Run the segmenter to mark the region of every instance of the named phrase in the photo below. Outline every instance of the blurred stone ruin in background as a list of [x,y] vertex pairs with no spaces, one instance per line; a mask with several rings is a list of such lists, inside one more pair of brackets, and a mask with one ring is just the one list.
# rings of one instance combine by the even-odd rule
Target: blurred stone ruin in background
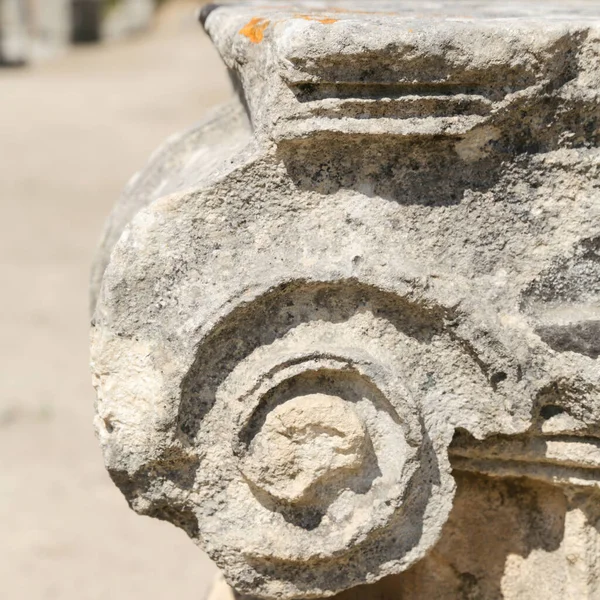
[[129,36],[148,27],[159,1],[155,0],[0,0],[0,66],[18,66],[50,58],[62,52],[71,44],[92,43]]

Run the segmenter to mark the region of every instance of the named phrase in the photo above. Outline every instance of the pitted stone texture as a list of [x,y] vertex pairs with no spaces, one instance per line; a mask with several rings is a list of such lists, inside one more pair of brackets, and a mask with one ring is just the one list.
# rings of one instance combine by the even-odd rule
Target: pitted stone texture
[[[440,540],[428,556],[404,573],[386,578],[375,584],[359,586],[335,596],[335,600],[467,600],[474,598],[501,598],[505,600],[546,600],[585,599],[596,600],[600,595],[600,495],[588,496],[525,479],[502,480],[458,473],[455,503]],[[253,600],[250,596],[237,595],[222,579],[217,579],[208,600]]]
[[323,479],[329,479],[341,470],[359,468],[363,462],[366,442],[364,429],[354,410],[338,397],[321,394],[313,394],[294,398],[275,408],[267,415],[264,425],[254,439],[246,457],[241,462],[240,469],[247,479],[276,498],[294,504],[309,501],[312,487]]
[[249,132],[248,119],[239,101],[233,101],[211,111],[205,118],[187,131],[174,135],[156,150],[146,166],[132,177],[107,221],[92,269],[90,287],[90,313],[94,312],[104,272],[110,258],[110,253],[127,225],[141,209],[161,197],[200,183],[204,177],[219,173],[219,168],[226,159],[247,144]]
[[435,547],[453,505],[454,469],[594,489],[600,480],[594,452],[600,432],[600,372],[594,336],[597,307],[597,248],[600,237],[599,152],[600,31],[592,4],[581,2],[566,15],[532,3],[511,16],[506,8],[453,3],[446,18],[432,5],[391,15],[333,8],[230,6],[213,8],[204,23],[231,71],[239,101],[158,154],[140,180],[133,181],[109,224],[94,279],[102,286],[93,316],[92,363],[98,396],[96,426],[109,472],[136,511],[174,522],[207,550],[239,593],[262,598],[318,598],[411,569]]

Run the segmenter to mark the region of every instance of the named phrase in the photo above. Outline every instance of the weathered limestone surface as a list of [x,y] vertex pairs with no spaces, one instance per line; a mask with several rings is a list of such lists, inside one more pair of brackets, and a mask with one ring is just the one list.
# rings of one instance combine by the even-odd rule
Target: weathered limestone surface
[[342,598],[600,599],[600,102],[600,10],[593,1],[567,4],[433,3],[320,3],[267,7],[262,3],[208,7],[201,17],[231,74],[237,97],[189,131],[169,141],[131,181],[108,223],[92,278],[92,367],[98,395],[96,426],[109,472],[135,511],[178,524],[213,557],[240,598],[321,598],[343,592]]

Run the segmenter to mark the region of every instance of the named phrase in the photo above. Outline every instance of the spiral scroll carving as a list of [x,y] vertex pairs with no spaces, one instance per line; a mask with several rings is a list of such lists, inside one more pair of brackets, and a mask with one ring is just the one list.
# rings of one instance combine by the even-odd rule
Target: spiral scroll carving
[[[435,541],[451,505],[453,486],[446,455],[447,427],[424,413],[410,388],[416,375],[414,367],[431,349],[434,337],[443,331],[442,310],[415,306],[398,296],[357,282],[323,283],[290,282],[233,311],[206,336],[182,387],[179,426],[181,434],[203,457],[197,480],[200,495],[197,511],[201,537],[234,580],[236,589],[263,595],[310,596],[314,579],[331,582],[331,591],[343,589],[390,568],[402,570],[420,558]],[[459,353],[449,340],[434,353]]]
[[[190,344],[182,334],[169,340],[148,321],[147,340],[160,339],[159,344],[97,330],[95,362],[99,392],[97,428],[112,477],[138,512],[170,521],[181,527],[210,554],[237,592],[261,598],[308,598],[331,594],[405,570],[422,558],[437,541],[450,510],[455,489],[447,451],[457,427],[482,434],[493,424],[481,407],[503,391],[492,374],[501,366],[509,383],[513,376],[502,355],[484,355],[498,364],[489,369],[469,340],[460,337],[452,310],[422,295],[419,300],[354,279],[315,281],[294,278],[228,304],[203,319],[204,328]],[[174,329],[164,318],[166,336]]]

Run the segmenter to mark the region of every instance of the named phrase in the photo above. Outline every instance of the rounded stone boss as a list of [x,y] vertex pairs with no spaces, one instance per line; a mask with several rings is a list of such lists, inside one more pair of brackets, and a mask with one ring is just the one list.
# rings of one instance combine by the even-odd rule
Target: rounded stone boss
[[[484,7],[467,20],[453,2],[446,18],[396,3],[369,14],[337,5],[318,11],[308,3],[295,10],[250,5],[213,7],[203,13],[204,24],[232,74],[237,96],[189,131],[169,141],[129,185],[110,218],[92,277],[92,368],[98,396],[96,427],[110,474],[135,511],[173,522],[209,553],[236,591],[261,598],[316,598],[409,569],[435,545],[452,506],[454,487],[448,448],[457,434],[474,440],[531,433],[546,390],[556,386],[571,390],[558,403],[598,402],[599,205],[598,188],[598,22],[582,7],[571,15],[549,14],[536,4],[515,15]],[[598,413],[591,409],[577,421],[587,432],[596,432]]]

